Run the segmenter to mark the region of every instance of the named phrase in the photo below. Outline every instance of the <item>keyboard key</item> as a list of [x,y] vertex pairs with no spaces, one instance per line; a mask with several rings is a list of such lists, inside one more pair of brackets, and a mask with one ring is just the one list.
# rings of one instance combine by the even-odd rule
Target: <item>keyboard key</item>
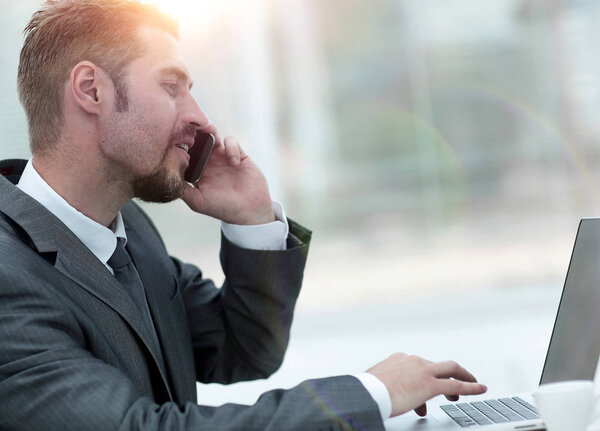
[[500,402],[516,412],[524,418],[529,420],[530,419],[535,419],[539,418],[539,414],[533,412],[519,403],[512,399],[508,398],[502,398],[498,400],[501,401]]
[[488,400],[484,402],[505,417],[511,422],[520,421],[524,420],[524,418],[497,400]]
[[503,423],[508,422],[508,419],[499,413],[483,402],[472,402],[471,405],[473,406],[483,414],[489,419],[495,423]]
[[474,407],[467,403],[460,403],[456,405],[472,419],[480,425],[494,424],[493,422],[480,412]]
[[445,405],[440,407],[443,410],[452,418],[465,417],[467,417],[466,414],[456,407],[457,406],[451,405]]
[[517,422],[517,421],[537,419],[540,417],[536,408],[531,404],[519,397],[503,398],[496,400],[477,401],[470,403],[462,403],[440,406],[456,423],[462,427],[468,427],[476,425],[488,425],[496,423]]
[[539,412],[536,407],[527,402],[521,398],[519,397],[513,397],[512,399],[516,401],[520,404],[537,414],[539,415]]
[[476,426],[477,424],[476,422],[469,418],[461,418],[457,419],[454,419],[454,420],[459,426],[463,427],[467,427]]
[[439,407],[448,414],[456,423],[462,427],[466,427],[473,426],[477,425],[477,423],[467,416],[463,411],[459,409],[454,405],[444,405]]

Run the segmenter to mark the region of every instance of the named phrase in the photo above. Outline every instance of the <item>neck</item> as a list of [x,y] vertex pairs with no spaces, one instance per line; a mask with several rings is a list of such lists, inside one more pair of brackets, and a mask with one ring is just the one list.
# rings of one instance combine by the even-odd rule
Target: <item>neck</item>
[[109,177],[97,154],[67,154],[59,150],[48,154],[34,154],[33,161],[33,166],[46,183],[73,207],[83,214],[100,224],[107,227],[112,223],[122,207],[132,198],[132,194],[123,191],[129,189],[123,181]]

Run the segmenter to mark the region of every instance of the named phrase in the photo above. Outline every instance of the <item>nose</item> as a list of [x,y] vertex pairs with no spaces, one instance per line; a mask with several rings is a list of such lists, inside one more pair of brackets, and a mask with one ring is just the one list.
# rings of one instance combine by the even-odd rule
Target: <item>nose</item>
[[192,125],[199,129],[207,126],[210,122],[206,115],[197,103],[189,91],[186,98],[185,97],[183,105],[181,109],[182,122],[187,125]]

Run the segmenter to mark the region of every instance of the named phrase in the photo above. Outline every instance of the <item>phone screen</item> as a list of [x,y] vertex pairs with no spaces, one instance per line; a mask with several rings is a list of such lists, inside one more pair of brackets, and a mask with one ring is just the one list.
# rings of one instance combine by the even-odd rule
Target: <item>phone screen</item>
[[213,149],[216,140],[212,134],[199,131],[196,134],[194,145],[190,148],[189,152],[190,158],[189,165],[185,173],[185,180],[190,183],[196,183],[200,178],[207,164]]

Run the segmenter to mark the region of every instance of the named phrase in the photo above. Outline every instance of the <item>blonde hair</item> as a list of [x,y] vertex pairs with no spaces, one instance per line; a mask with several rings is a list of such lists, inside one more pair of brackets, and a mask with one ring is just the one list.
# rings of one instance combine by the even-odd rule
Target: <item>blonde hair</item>
[[40,10],[34,13],[24,31],[25,39],[21,52],[18,73],[18,87],[19,97],[27,116],[31,148],[32,152],[40,152],[53,148],[60,137],[63,120],[63,91],[72,69],[77,63],[86,60],[94,63],[107,72],[115,84],[116,94],[116,110],[126,112],[128,102],[124,76],[129,63],[143,54],[143,48],[136,35],[141,26],[152,26],[166,31],[179,39],[178,23],[162,13],[154,6],[131,0],[47,0]]

